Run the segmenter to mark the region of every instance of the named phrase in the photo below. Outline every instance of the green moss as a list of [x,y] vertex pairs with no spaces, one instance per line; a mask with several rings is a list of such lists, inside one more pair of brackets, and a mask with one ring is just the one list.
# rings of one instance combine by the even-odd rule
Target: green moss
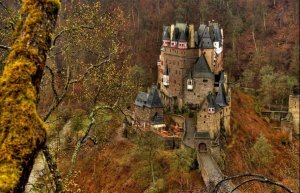
[[22,8],[23,20],[21,21],[14,34],[15,38],[12,48],[5,62],[6,64],[0,82],[0,192],[16,192],[20,191],[26,182],[21,182],[21,179],[25,177],[30,169],[30,165],[35,157],[36,153],[42,146],[45,143],[46,137],[45,125],[38,115],[36,110],[37,94],[37,81],[32,77],[40,76],[38,69],[42,70],[45,63],[45,56],[50,46],[49,40],[56,20],[56,15],[60,5],[59,0],[24,0]]

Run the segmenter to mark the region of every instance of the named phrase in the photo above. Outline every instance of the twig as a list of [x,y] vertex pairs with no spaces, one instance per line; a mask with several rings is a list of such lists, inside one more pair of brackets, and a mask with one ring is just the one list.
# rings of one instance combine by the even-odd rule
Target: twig
[[11,23],[12,29],[13,30],[15,30],[15,26],[14,28],[16,22],[15,21],[7,7],[1,2],[3,1],[0,1],[0,4],[2,8],[6,11],[9,16],[11,20],[10,25]]

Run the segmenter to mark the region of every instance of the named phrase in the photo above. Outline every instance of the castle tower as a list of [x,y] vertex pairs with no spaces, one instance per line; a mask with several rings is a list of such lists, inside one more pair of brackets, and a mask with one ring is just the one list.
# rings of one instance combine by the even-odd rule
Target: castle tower
[[[189,25],[185,23],[178,23],[168,26],[163,26],[163,39],[160,59],[158,63],[159,70],[158,75],[158,86],[163,103],[167,106],[182,109],[183,106],[190,105],[200,107],[200,104],[205,100],[208,93],[214,91],[215,77],[220,77],[220,74],[223,70],[222,56],[223,46],[222,31],[217,23],[210,23],[209,25],[201,24],[198,29],[198,31],[194,31],[194,25]],[[216,88],[218,87],[218,82]]]

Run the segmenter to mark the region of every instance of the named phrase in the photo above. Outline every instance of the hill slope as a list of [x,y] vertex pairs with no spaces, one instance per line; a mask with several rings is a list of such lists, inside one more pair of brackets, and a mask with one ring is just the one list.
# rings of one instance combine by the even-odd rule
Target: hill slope
[[[253,97],[235,89],[232,95],[232,121],[233,135],[228,139],[228,143],[225,146],[226,159],[225,173],[228,175],[242,174],[248,172],[262,174],[269,178],[286,185],[293,189],[295,192],[299,191],[299,139],[294,139],[288,146],[281,143],[286,141],[287,135],[280,130],[272,128],[270,124],[262,118],[258,116],[254,109],[255,101],[254,97]],[[272,146],[275,159],[265,167],[255,167],[249,161],[247,157],[250,149],[254,144],[256,140],[260,135],[264,135]],[[271,190],[270,186],[254,186],[254,188],[249,190],[249,192],[261,192]]]

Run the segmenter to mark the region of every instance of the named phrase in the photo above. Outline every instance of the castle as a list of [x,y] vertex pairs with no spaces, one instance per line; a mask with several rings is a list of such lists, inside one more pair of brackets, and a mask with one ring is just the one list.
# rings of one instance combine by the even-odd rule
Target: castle
[[[185,23],[178,23],[163,27],[161,54],[157,63],[158,71],[157,89],[162,103],[166,109],[172,112],[185,111],[193,112],[196,116],[195,131],[194,139],[204,143],[206,150],[210,143],[208,141],[217,139],[222,129],[230,134],[230,90],[227,85],[227,77],[223,67],[223,32],[218,23],[213,22],[209,22],[208,25],[201,24],[196,31],[194,25],[189,25]],[[156,114],[160,112],[155,112],[152,117]],[[197,146],[200,144],[197,141]]]

